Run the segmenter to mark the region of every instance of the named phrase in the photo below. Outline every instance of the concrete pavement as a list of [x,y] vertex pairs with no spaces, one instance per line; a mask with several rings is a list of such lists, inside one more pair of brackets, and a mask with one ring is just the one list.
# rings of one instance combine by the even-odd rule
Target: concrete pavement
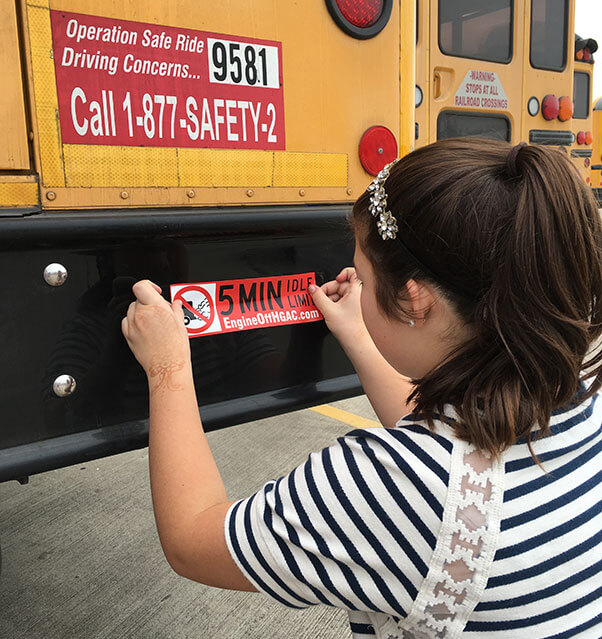
[[[345,613],[322,606],[299,612],[272,603],[260,594],[223,591],[209,588],[176,576],[163,557],[154,524],[148,477],[148,449],[143,449],[34,476],[26,487],[13,482],[0,484],[0,538],[3,562],[0,580],[0,636],[9,639],[246,639],[344,639],[350,636]],[[209,433],[209,439],[230,498],[235,499],[252,493],[268,480],[280,476],[305,460],[308,453],[322,448],[355,426],[338,420],[347,418],[344,412],[326,410],[330,417],[310,409]],[[335,403],[331,406],[368,419],[376,419],[365,397]]]

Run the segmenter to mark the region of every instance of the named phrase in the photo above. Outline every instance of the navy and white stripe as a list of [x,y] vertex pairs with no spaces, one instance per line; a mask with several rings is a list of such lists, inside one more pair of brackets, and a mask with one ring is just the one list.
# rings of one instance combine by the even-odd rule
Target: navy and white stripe
[[[450,427],[438,420],[434,434],[413,416],[392,429],[355,430],[328,448],[311,455],[305,463],[285,477],[265,485],[257,494],[232,506],[226,519],[226,538],[230,552],[244,574],[259,589],[284,605],[301,608],[320,603],[348,609],[354,639],[366,639],[375,635],[374,625],[383,613],[402,619],[408,614],[427,571],[443,518],[454,438]],[[524,441],[505,452],[505,488],[499,543],[484,594],[464,629],[467,636],[548,638],[579,637],[597,639],[602,635],[602,400],[598,395],[553,414],[551,422],[553,435],[534,443],[534,449],[546,470],[545,474],[534,462]],[[452,411],[441,418],[449,421]]]

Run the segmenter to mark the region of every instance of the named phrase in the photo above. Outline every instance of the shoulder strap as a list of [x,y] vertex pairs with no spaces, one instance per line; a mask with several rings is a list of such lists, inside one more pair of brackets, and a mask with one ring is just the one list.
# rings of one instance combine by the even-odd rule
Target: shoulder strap
[[400,637],[455,639],[460,635],[485,589],[498,540],[503,496],[504,466],[502,459],[494,459],[466,442],[455,440],[453,449],[448,490],[442,524],[428,572],[407,618],[396,624]]

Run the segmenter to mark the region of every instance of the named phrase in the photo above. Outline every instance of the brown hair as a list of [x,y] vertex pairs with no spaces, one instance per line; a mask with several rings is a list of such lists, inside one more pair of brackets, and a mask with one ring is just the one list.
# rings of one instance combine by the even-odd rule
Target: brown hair
[[399,239],[382,241],[369,210],[369,192],[364,193],[354,205],[352,221],[363,250],[375,270],[377,303],[389,317],[406,317],[401,304],[407,293],[405,284],[410,278],[430,282],[451,304],[463,322],[471,327],[473,336],[421,379],[414,380],[416,388],[411,398],[432,428],[434,414],[450,403],[461,418],[453,425],[457,436],[496,455],[525,435],[531,446],[531,431],[539,427],[541,437],[548,432],[552,410],[569,404],[579,390],[582,380],[594,378],[587,389],[582,388],[580,402],[594,394],[602,384],[602,353],[587,354],[602,332],[602,238],[600,217],[591,192],[563,152],[535,145],[512,149],[508,143],[479,139],[448,139],[419,149],[395,163],[385,184],[389,209],[397,219]]

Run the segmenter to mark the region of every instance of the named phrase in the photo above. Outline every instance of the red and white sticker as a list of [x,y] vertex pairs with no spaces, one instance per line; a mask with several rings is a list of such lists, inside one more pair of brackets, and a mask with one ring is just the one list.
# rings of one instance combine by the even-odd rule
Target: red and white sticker
[[206,335],[293,324],[320,321],[323,317],[314,304],[308,292],[309,284],[315,284],[315,273],[199,283],[175,284],[170,287],[172,301],[181,300],[185,318],[185,323],[190,338]]
[[260,149],[285,149],[285,140],[281,42],[226,35],[188,29],[51,10],[52,35],[62,141],[69,144]]
[[497,73],[488,71],[469,70],[455,95],[454,102],[454,106],[491,110],[508,110],[508,99]]

